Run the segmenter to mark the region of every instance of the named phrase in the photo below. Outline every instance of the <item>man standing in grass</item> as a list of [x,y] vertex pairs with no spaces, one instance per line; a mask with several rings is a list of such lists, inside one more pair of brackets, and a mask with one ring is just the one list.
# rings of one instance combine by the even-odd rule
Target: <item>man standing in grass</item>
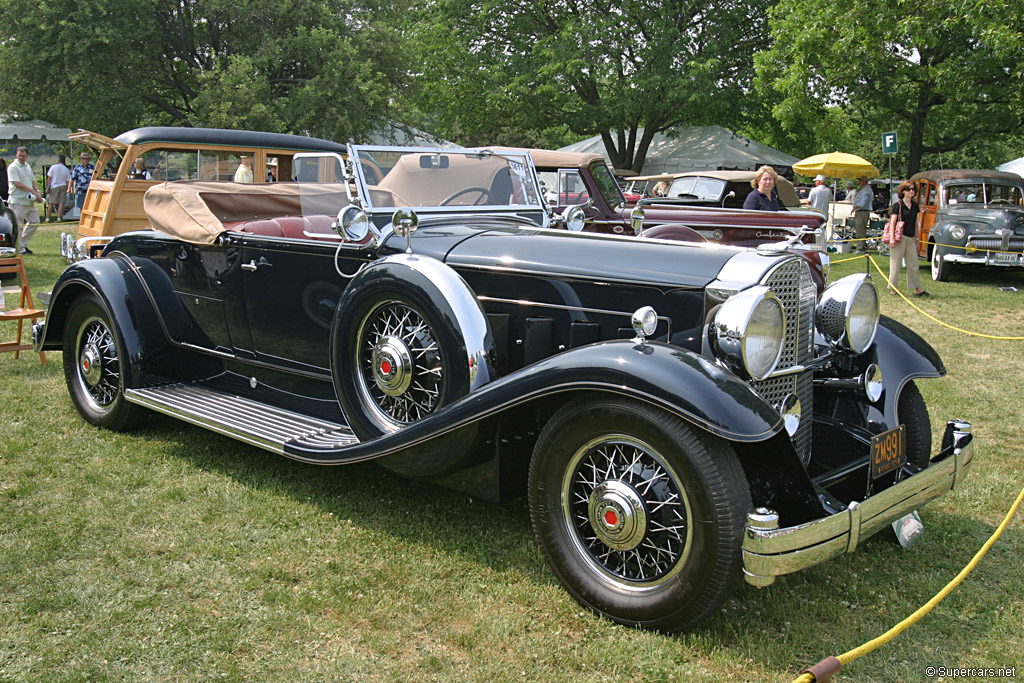
[[86,194],[93,173],[95,169],[94,165],[90,163],[90,154],[87,152],[82,152],[80,156],[80,163],[72,169],[67,191],[69,198],[73,193],[75,200],[74,206],[80,209],[83,207]]
[[20,240],[19,253],[24,254],[33,254],[28,246],[31,239],[38,226],[40,219],[38,211],[35,205],[35,201],[42,201],[42,196],[36,183],[34,173],[27,162],[28,152],[26,146],[18,146],[16,153],[16,159],[8,166],[9,204],[22,228]]
[[58,155],[58,163],[49,168],[47,175],[49,180],[46,201],[46,214],[47,222],[59,222],[62,218],[67,195],[67,188],[70,178],[71,172],[66,165],[64,155]]

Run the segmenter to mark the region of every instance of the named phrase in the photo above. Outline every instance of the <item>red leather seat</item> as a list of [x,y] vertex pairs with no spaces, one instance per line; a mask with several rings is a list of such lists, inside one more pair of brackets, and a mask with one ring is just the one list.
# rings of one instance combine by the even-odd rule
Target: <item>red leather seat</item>
[[332,228],[335,219],[331,216],[323,215],[313,215],[311,216],[285,216],[247,221],[243,221],[223,224],[229,230],[243,232],[249,234],[297,239],[317,239],[309,236],[318,233],[322,233],[329,237],[336,235]]

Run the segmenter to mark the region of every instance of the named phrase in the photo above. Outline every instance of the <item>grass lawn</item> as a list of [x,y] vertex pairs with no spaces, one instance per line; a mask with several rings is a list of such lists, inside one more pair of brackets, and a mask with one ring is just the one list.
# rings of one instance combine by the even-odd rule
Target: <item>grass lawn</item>
[[[921,509],[926,534],[912,547],[902,550],[888,531],[863,543],[856,552],[780,580],[765,590],[743,585],[718,615],[688,634],[669,636],[619,627],[582,609],[557,585],[534,539],[524,499],[499,507],[391,475],[371,464],[326,469],[302,465],[157,414],[138,433],[120,434],[93,429],[76,415],[65,388],[60,353],[49,353],[45,368],[33,354],[0,354],[0,681],[350,681],[611,681],[791,681],[801,668],[874,638],[928,600],[966,564],[998,524],[1024,482],[1024,342],[969,337],[930,321],[901,299],[883,294],[883,311],[919,332],[938,349],[950,375],[917,383],[929,406],[937,441],[949,417],[973,421],[977,442],[974,468],[964,488]],[[845,668],[838,681],[921,681],[928,666],[1010,667],[1024,665],[1024,514],[1020,514],[968,580],[932,613],[890,644]],[[991,335],[1024,336],[1024,292],[1002,292],[999,285],[1024,286],[1024,273],[981,271],[933,284],[923,263],[922,278],[932,297],[913,301],[941,321]],[[49,290],[61,270],[58,225],[40,227],[27,260],[34,291]],[[864,270],[864,259],[834,265],[832,278]]]

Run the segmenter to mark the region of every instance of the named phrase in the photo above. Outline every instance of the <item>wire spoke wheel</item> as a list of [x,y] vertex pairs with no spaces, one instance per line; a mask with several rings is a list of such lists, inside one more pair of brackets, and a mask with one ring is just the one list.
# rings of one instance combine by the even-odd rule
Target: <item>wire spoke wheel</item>
[[79,384],[87,397],[91,399],[97,409],[102,409],[112,404],[118,396],[120,389],[120,362],[111,332],[102,319],[91,317],[84,322],[78,335],[78,347],[76,355],[78,371],[77,376]]
[[437,337],[422,315],[406,303],[391,300],[381,303],[366,314],[359,328],[356,352],[357,381],[359,390],[374,419],[385,429],[393,430],[424,418],[436,410],[444,398],[442,389],[445,370]]
[[674,632],[692,626],[713,613],[739,584],[742,576],[742,539],[746,512],[750,509],[749,486],[734,450],[728,442],[699,432],[676,416],[633,399],[599,394],[581,394],[558,409],[548,420],[537,439],[530,465],[528,490],[532,524],[550,566],[565,588],[583,605],[620,623]]
[[688,501],[671,469],[650,445],[624,435],[611,435],[584,445],[567,468],[563,488],[564,509],[573,540],[595,568],[613,582],[626,582],[635,587],[657,584],[669,577],[678,569],[688,550],[692,524]]
[[81,295],[72,302],[64,328],[63,349],[63,366],[69,393],[77,411],[86,421],[95,426],[120,431],[128,431],[141,424],[147,414],[146,409],[125,400],[124,389],[126,385],[124,353],[119,345],[118,329],[113,319],[93,295]]

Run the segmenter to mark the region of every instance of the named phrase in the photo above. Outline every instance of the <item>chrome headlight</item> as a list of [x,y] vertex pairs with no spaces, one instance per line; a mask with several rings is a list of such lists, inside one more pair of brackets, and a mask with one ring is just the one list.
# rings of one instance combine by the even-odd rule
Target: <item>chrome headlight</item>
[[572,231],[581,231],[585,224],[585,215],[582,209],[578,206],[572,206],[566,208],[561,215],[563,223],[566,229]]
[[845,277],[832,284],[823,292],[816,311],[816,322],[819,332],[833,345],[837,345],[859,354],[869,348],[875,336],[879,319],[879,304],[877,292],[874,285],[866,274],[858,274]]
[[715,355],[733,371],[756,380],[764,379],[773,372],[780,358],[785,337],[785,310],[777,297],[768,287],[758,286],[737,294],[726,301],[715,314],[711,329],[712,341]]
[[964,228],[959,225],[954,225],[949,228],[949,234],[952,239],[958,241],[964,239],[966,233]]

